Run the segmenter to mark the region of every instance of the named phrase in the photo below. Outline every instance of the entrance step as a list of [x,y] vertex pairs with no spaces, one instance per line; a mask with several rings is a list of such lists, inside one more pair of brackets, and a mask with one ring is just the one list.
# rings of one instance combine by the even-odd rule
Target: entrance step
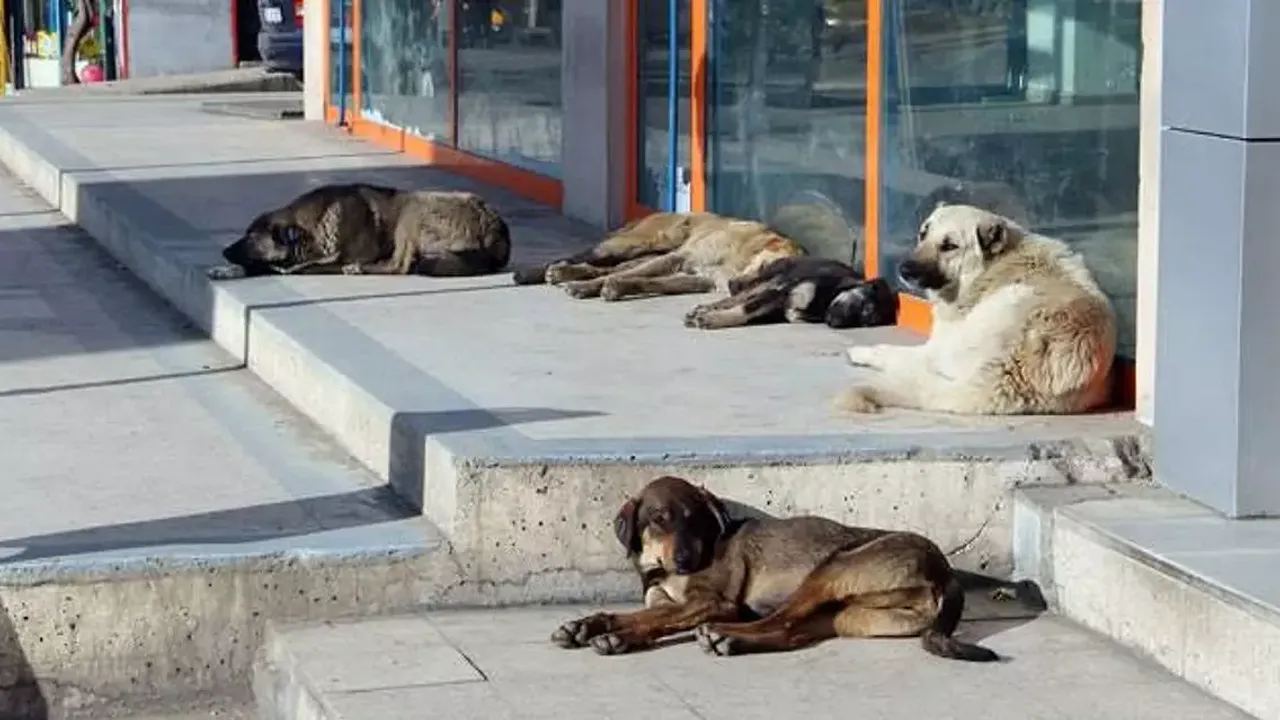
[[1186,680],[1260,718],[1280,718],[1280,545],[1280,519],[1228,520],[1199,505],[1157,488],[1030,488],[1019,493],[1015,511],[1017,575],[1037,580],[1058,612],[1137,651]]
[[1052,615],[970,621],[961,633],[1009,657],[1005,663],[969,664],[927,656],[916,639],[834,640],[794,653],[723,658],[709,656],[685,641],[630,655],[602,657],[589,650],[562,650],[548,642],[554,628],[590,608],[543,607],[480,611],[443,611],[384,619],[272,627],[255,667],[254,693],[262,720],[480,720],[584,718],[702,720],[796,717],[835,718],[851,716],[871,718],[1024,718],[1028,720],[1066,720],[1070,718],[1124,718],[1128,720],[1244,720],[1245,715],[1104,639]]
[[124,264],[423,514],[444,536],[472,594],[488,603],[630,599],[635,585],[609,528],[620,502],[657,473],[680,473],[756,510],[784,514],[811,512],[850,522],[921,529],[954,552],[957,565],[1002,576],[1012,568],[1010,489],[1023,486],[1149,481],[1146,435],[1127,413],[1067,418],[961,418],[902,412],[856,418],[834,416],[830,400],[856,376],[840,357],[852,343],[919,341],[895,329],[835,333],[824,326],[778,326],[710,332],[685,329],[680,316],[702,298],[685,296],[616,303],[574,301],[552,287],[514,287],[507,275],[457,279],[409,277],[272,277],[211,283],[204,272],[253,216],[323,182],[363,180],[402,186],[471,189],[485,193],[510,220],[517,266],[584,247],[597,233],[507,192],[413,163],[314,123],[280,123],[202,113],[200,98],[135,97],[104,105],[102,101],[0,104],[0,159]]

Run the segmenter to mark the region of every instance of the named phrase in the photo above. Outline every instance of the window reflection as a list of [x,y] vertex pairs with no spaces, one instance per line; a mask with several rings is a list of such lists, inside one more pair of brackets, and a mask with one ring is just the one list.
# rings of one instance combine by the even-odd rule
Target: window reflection
[[1081,251],[1120,315],[1120,354],[1132,357],[1136,283],[1140,28],[1140,0],[909,0],[901,2],[884,1],[883,84],[886,111],[882,130],[880,271],[896,280],[896,265],[913,244],[916,227],[938,198],[965,201],[1014,216],[1040,232],[1062,238]]
[[437,142],[448,143],[450,134],[449,21],[450,0],[369,0],[362,3],[361,71],[363,76],[362,113],[366,118],[404,129],[414,134]]
[[866,72],[866,0],[711,0],[710,36],[708,201],[712,211],[770,221],[818,255],[861,264],[864,192]]
[[561,137],[561,0],[459,0],[459,146],[464,150],[553,177],[560,177]]
[[329,5],[329,103],[335,108],[352,109],[352,77],[351,56],[353,44],[352,28],[353,28],[352,0],[330,0]]
[[690,102],[689,1],[679,0],[677,38],[679,53],[677,72],[677,139],[675,165],[682,170],[677,176],[677,200],[673,207],[670,194],[671,178],[669,92],[669,59],[670,21],[668,0],[642,0],[639,4],[637,35],[637,107],[639,128],[636,188],[638,202],[649,209],[658,210],[684,209],[689,181],[687,172],[690,167]]

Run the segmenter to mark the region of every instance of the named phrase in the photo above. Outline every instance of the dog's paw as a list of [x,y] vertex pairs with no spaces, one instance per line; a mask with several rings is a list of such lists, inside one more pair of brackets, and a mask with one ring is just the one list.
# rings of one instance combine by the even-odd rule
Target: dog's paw
[[695,640],[705,653],[725,657],[738,654],[742,651],[742,644],[738,639],[718,633],[710,624],[703,623],[695,631]]
[[344,264],[341,269],[343,275],[359,275],[364,274],[362,266],[356,263],[352,263],[350,264]]
[[569,296],[578,299],[586,299],[595,296],[595,284],[589,281],[574,281],[572,282],[564,282],[559,285]]
[[879,354],[875,346],[863,346],[852,346],[846,349],[845,355],[849,364],[857,367],[876,368],[879,366]]
[[616,301],[623,298],[625,294],[625,289],[622,283],[608,278],[602,285],[600,291],[600,298],[605,301]]
[[551,642],[559,647],[569,649],[584,647],[590,641],[589,624],[586,620],[576,620],[565,623],[551,635]]
[[246,277],[246,272],[242,267],[235,265],[221,265],[212,267],[206,269],[206,276],[212,280],[219,280],[240,279]]
[[590,639],[590,644],[597,654],[602,655],[616,655],[626,653],[631,647],[629,643],[619,635],[615,633],[606,633],[594,637]]
[[880,412],[881,406],[875,399],[871,390],[866,387],[852,387],[844,390],[836,398],[834,404],[837,409],[845,412],[857,414],[871,414]]
[[545,272],[545,283],[553,285],[558,285],[570,279],[571,273],[568,271],[569,263],[563,261],[559,261],[548,266]]
[[683,319],[684,326],[688,328],[699,329],[710,329],[709,317],[710,311],[704,306],[697,306],[686,313]]

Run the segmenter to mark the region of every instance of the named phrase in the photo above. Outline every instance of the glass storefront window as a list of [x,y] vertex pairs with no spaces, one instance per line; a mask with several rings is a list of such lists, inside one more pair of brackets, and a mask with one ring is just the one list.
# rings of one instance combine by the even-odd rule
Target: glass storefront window
[[561,0],[459,0],[458,58],[460,85],[458,89],[458,144],[461,149],[554,178],[560,177],[562,104],[561,99]]
[[1036,231],[1063,239],[1081,251],[1104,290],[1111,296],[1120,318],[1120,355],[1133,357],[1136,284],[1140,34],[1140,0],[1003,0],[976,3],[947,0],[884,1],[883,86],[885,101],[881,138],[879,269],[883,275],[896,280],[898,263],[914,243],[916,228],[938,198],[965,201],[1015,217]]
[[862,265],[865,182],[866,34],[866,0],[710,0],[709,45],[708,206],[714,212],[769,221],[818,255]]
[[677,196],[674,205],[670,192],[671,182],[670,111],[669,93],[670,87],[669,45],[671,30],[668,0],[640,0],[637,21],[637,115],[638,129],[636,201],[652,210],[687,210],[690,160],[690,99],[689,0],[679,0],[676,36],[679,52],[677,71],[676,138]]
[[362,113],[365,118],[403,129],[418,136],[446,144],[450,142],[449,12],[450,0],[368,0],[362,3],[361,71],[362,75]]
[[344,108],[348,111],[352,111],[352,83],[353,11],[353,0],[331,0],[329,4],[330,17],[329,22],[329,104],[335,108]]

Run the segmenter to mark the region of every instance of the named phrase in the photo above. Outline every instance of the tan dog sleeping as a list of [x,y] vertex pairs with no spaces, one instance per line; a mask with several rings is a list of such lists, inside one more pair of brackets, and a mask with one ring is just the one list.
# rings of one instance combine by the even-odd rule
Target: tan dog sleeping
[[879,345],[848,348],[848,361],[871,371],[871,380],[843,394],[837,404],[854,412],[874,412],[885,405],[955,413],[996,414],[1078,413],[1097,408],[1108,400],[1111,387],[1111,370],[1116,348],[1116,322],[1113,307],[1088,270],[1082,257],[1061,241],[1032,233],[1008,218],[968,205],[941,205],[921,225],[917,245],[898,270],[903,283],[923,291],[933,306],[933,328],[927,343],[917,346]]

